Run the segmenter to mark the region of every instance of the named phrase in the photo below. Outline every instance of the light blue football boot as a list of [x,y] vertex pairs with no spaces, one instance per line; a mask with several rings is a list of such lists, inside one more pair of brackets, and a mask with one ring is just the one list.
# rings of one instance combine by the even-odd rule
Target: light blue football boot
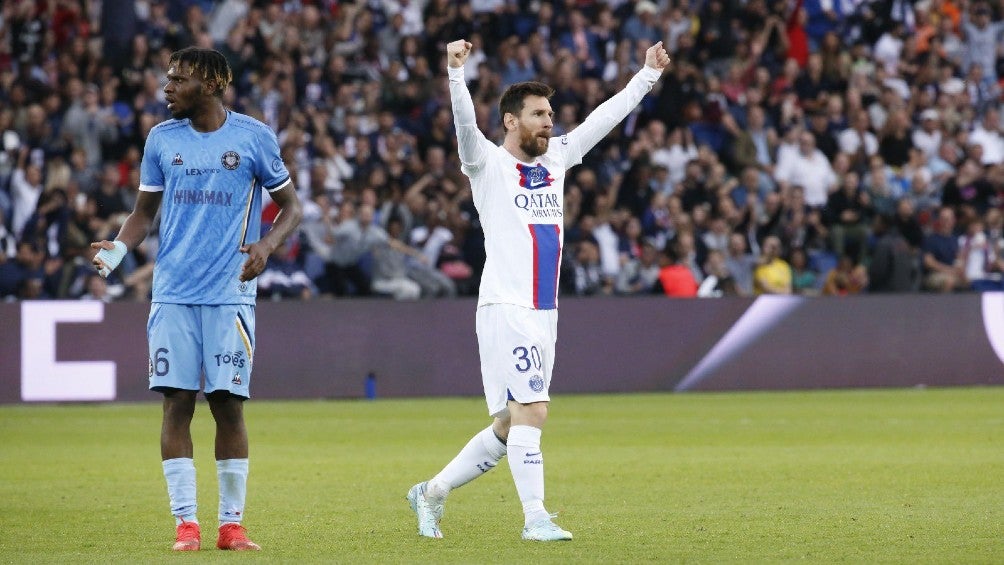
[[561,528],[552,521],[553,515],[549,518],[541,519],[527,526],[523,529],[522,536],[523,540],[540,541],[566,541],[574,539],[572,533]]
[[443,536],[439,528],[439,523],[444,511],[444,506],[442,502],[436,503],[430,502],[426,496],[426,490],[427,482],[423,482],[413,486],[409,491],[407,495],[407,499],[418,520],[418,531],[421,536],[432,538],[442,538]]

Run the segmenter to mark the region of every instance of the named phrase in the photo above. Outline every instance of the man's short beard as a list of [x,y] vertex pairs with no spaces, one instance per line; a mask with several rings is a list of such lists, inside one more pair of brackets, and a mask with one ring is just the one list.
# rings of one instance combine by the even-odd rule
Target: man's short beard
[[522,133],[519,145],[520,149],[528,155],[532,157],[537,157],[547,152],[549,142],[549,138],[544,138],[524,132]]

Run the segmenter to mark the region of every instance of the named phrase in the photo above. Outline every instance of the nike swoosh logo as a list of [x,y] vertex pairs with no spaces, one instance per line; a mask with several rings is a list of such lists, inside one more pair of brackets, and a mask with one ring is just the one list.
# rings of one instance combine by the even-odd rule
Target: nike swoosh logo
[[535,453],[527,453],[526,452],[525,457],[531,457],[541,455],[542,452],[539,451]]

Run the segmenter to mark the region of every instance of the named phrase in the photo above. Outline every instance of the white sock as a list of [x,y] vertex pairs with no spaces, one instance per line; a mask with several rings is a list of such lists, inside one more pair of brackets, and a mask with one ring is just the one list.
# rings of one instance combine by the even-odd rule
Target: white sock
[[520,425],[515,425],[510,428],[508,439],[507,450],[509,465],[524,512],[526,525],[550,517],[543,506],[544,494],[544,470],[542,453],[540,447],[541,430],[532,426]]
[[217,460],[217,467],[219,486],[219,520],[221,525],[227,523],[238,523],[242,521],[246,496],[246,485],[248,473],[248,458],[240,459]]
[[452,489],[457,488],[479,477],[494,468],[506,453],[506,445],[495,434],[493,428],[489,426],[474,436],[457,455],[432,479],[428,483],[426,490],[426,496],[435,500],[443,500]]
[[166,480],[172,514],[175,518],[177,526],[183,522],[193,522],[198,523],[196,516],[197,509],[196,490],[196,474],[193,458],[175,458],[162,461],[163,472]]

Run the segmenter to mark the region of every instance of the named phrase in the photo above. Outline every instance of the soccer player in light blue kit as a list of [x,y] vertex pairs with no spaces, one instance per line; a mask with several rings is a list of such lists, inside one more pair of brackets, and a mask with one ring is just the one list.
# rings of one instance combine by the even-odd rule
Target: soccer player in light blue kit
[[[148,136],[141,165],[140,191],[135,206],[114,241],[92,243],[98,251],[92,263],[106,277],[147,235],[159,208],[161,217],[148,326],[150,388],[163,394],[162,460],[176,531],[175,551],[200,550],[201,536],[196,514],[196,478],[190,429],[198,391],[203,389],[216,425],[215,452],[219,482],[219,529],[217,548],[232,550],[259,550],[242,527],[248,469],[248,441],[242,406],[248,397],[254,354],[256,278],[264,269],[269,254],[283,243],[300,222],[302,209],[271,128],[253,118],[227,110],[221,99],[233,76],[225,57],[217,51],[188,47],[172,54],[164,90],[172,118],[155,126]],[[263,188],[282,209],[269,232],[260,238]]]

